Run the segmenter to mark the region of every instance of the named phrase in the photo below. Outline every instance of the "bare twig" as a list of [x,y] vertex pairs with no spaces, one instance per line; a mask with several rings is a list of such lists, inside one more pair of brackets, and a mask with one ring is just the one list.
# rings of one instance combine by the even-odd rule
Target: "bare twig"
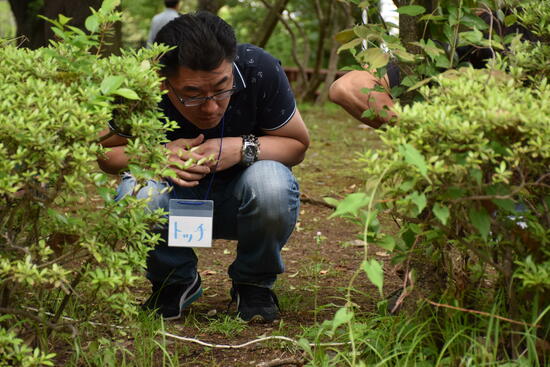
[[[411,257],[410,255],[420,240],[420,236],[416,236],[415,241],[411,247],[406,263],[405,276],[403,282],[402,289],[403,289],[400,295],[389,313],[394,314],[402,304],[405,298],[410,295],[411,292],[414,287],[414,281],[412,276],[412,272],[410,270],[410,263]],[[410,281],[411,286],[407,288],[407,281]]]
[[446,304],[437,303],[425,298],[424,299],[425,301],[437,307],[447,308],[459,311],[476,314],[494,318],[514,324],[536,328],[540,328],[541,326],[537,324],[532,324],[524,322],[511,319],[486,312],[458,307]]
[[260,363],[255,367],[276,367],[280,366],[289,365],[303,366],[305,362],[305,360],[301,359],[291,358],[288,358],[284,359],[276,359],[269,362],[264,362]]
[[[201,340],[193,338],[185,337],[180,336],[166,332],[161,331],[159,334],[172,338],[183,341],[195,343],[204,346],[212,348],[229,349],[238,349],[242,348],[261,342],[269,340],[279,340],[289,342],[295,345],[300,347],[300,343],[296,340],[288,337],[282,336],[270,336],[256,339],[240,344],[235,345],[231,344],[216,344],[205,342]],[[309,343],[309,347],[321,346],[319,347],[336,346],[342,346],[351,344],[347,342],[348,343]]]
[[78,333],[77,329],[70,323],[53,323],[41,318],[33,313],[29,312],[19,309],[0,307],[0,313],[5,314],[9,314],[18,315],[32,320],[36,322],[45,325],[49,330],[69,329],[71,332],[73,337],[77,337]]

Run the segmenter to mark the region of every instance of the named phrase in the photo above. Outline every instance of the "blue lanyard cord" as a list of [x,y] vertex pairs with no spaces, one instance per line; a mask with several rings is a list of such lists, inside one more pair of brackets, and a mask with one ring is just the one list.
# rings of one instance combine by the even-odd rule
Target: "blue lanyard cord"
[[223,144],[224,130],[224,116],[221,121],[221,132],[220,143],[220,147],[215,167],[214,166],[214,171],[212,174],[204,200],[208,200],[208,199],[212,186],[218,166],[221,157]]

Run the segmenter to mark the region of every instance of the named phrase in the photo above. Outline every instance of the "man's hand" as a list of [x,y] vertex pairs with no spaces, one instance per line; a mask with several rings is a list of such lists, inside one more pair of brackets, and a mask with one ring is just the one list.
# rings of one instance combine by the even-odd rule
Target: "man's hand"
[[[191,187],[196,186],[203,177],[211,172],[211,168],[206,164],[208,160],[208,155],[201,154],[198,148],[204,141],[204,135],[201,134],[193,139],[177,139],[167,144],[166,147],[170,152],[169,161],[173,164],[169,167],[176,173],[177,177],[171,177],[170,180],[177,185],[184,187]],[[191,158],[197,162],[188,168],[186,162]],[[196,163],[201,162],[200,165]]]
[[[218,172],[229,168],[239,163],[241,159],[242,139],[241,137],[224,137],[222,147],[221,146],[222,151],[220,156],[220,147],[221,139],[219,138],[209,139],[198,145],[195,152],[204,157],[213,157],[213,160],[208,160],[205,164],[212,170],[216,169]],[[219,162],[217,162],[218,156],[220,157]]]

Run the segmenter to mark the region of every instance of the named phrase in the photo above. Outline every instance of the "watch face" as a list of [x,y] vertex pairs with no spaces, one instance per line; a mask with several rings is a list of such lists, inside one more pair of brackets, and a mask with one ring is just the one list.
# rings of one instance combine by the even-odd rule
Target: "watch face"
[[254,159],[256,154],[257,149],[255,145],[253,144],[247,144],[244,149],[244,154],[247,159]]
[[242,154],[242,163],[245,165],[250,165],[256,161],[258,149],[257,145],[251,142],[244,142],[244,144]]

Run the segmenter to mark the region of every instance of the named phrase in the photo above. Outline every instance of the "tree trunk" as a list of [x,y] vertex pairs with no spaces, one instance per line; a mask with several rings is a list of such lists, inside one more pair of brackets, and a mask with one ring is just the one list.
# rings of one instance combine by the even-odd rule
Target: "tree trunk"
[[43,13],[43,7],[40,7],[38,0],[9,0],[10,5],[16,22],[17,31],[16,34],[18,38],[17,43],[22,46],[34,49],[44,46],[47,44],[44,32],[45,32],[45,21],[37,17],[37,15]]
[[319,0],[315,0],[315,5],[318,21],[318,30],[319,36],[317,42],[314,69],[311,78],[310,78],[303,95],[303,100],[314,101],[316,98],[316,92],[323,80],[322,76],[320,74],[320,70],[323,65],[325,54],[325,46],[328,30],[331,28],[330,25],[334,20],[332,15],[335,2],[335,0],[329,0],[328,3],[322,2],[326,4],[326,8],[324,8]]
[[[102,0],[45,0],[42,6],[40,6],[40,1],[34,0],[9,0],[12,11],[16,20],[17,30],[17,36],[22,38],[18,44],[23,47],[27,47],[31,49],[47,46],[49,40],[54,38],[54,34],[49,23],[38,17],[38,15],[43,15],[48,18],[56,19],[60,13],[71,19],[69,25],[85,30],[84,24],[86,19],[91,13],[90,8],[98,9],[101,6]],[[122,40],[121,23],[117,22],[106,39],[108,44],[105,48],[105,54],[118,53],[122,45]]]
[[[90,7],[97,9],[101,6],[102,0],[44,0],[44,10],[42,14],[48,18],[53,19],[57,18],[60,13],[67,17],[71,18],[70,25],[80,29],[85,30],[84,24],[87,17],[91,14]],[[45,39],[47,40],[54,38],[54,34],[48,22],[45,32]]]
[[225,1],[223,0],[197,0],[197,9],[200,11],[208,11],[214,14],[217,14],[220,8],[225,5]]
[[[340,43],[333,37],[332,39],[330,55],[328,66],[327,74],[324,81],[324,85],[322,89],[319,93],[315,102],[316,105],[322,105],[328,100],[328,92],[331,85],[335,80],[338,67],[339,54],[337,53]],[[338,4],[343,10],[334,16],[338,20],[333,23],[332,31],[331,34],[335,34],[341,29],[350,28],[353,24],[354,19],[352,17],[349,4],[345,3],[340,3]]]
[[269,8],[269,12],[263,22],[262,30],[259,34],[255,42],[259,47],[265,48],[279,20],[280,16],[288,4],[289,0],[276,0],[275,4]]
[[[415,16],[415,17],[403,14],[399,14],[399,33],[401,41],[408,51],[414,53],[420,53],[420,49],[416,46],[410,45],[410,42],[414,42],[418,41],[422,38],[424,29],[422,27],[423,23],[419,21],[421,16]],[[423,6],[426,10],[426,13],[431,13],[438,6],[438,0],[417,0],[414,4]],[[410,4],[410,0],[393,0],[397,7],[408,5]]]

